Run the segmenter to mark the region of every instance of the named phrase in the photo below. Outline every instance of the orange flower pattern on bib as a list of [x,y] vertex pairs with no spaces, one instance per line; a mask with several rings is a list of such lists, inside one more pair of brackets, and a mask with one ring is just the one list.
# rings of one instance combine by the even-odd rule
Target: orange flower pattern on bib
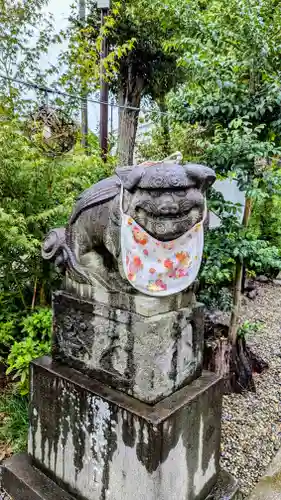
[[154,296],[165,296],[174,294],[184,290],[190,286],[196,278],[200,268],[203,252],[204,236],[203,223],[206,213],[206,204],[202,220],[181,236],[175,240],[164,242],[155,239],[132,218],[123,212],[122,202],[123,196],[123,187],[121,187],[120,202],[120,208],[122,217],[121,232],[121,250],[123,267],[126,277],[132,286],[142,293]]
[[[148,294],[155,295],[168,295],[170,289],[172,294],[179,290],[175,282],[181,280],[185,289],[188,285],[190,275],[191,282],[195,280],[193,271],[195,265],[197,275],[201,261],[203,246],[203,227],[201,233],[198,233],[201,223],[197,224],[187,233],[176,240],[168,242],[163,242],[156,240],[145,231],[134,221],[123,213],[124,221],[127,227],[123,232],[123,244],[122,248],[123,256],[123,262],[125,262],[125,270],[127,278],[134,286],[137,281],[142,283]],[[124,236],[127,241],[124,256]],[[194,237],[198,243],[194,251]],[[202,232],[202,236],[198,241],[198,237]],[[178,282],[180,289],[183,287]],[[186,250],[181,248],[186,246]]]

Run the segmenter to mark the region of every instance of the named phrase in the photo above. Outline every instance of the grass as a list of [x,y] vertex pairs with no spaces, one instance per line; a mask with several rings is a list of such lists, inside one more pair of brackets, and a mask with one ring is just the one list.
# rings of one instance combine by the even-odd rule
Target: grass
[[28,398],[16,394],[10,389],[0,395],[0,455],[8,455],[12,453],[17,453],[26,450],[27,445],[28,425]]

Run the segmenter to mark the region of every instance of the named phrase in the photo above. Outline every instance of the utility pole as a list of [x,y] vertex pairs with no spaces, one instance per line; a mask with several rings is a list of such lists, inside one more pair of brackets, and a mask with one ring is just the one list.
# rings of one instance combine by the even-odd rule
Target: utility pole
[[[100,109],[100,144],[103,158],[106,162],[108,151],[108,105],[109,107],[108,98],[109,93],[108,90],[108,84],[105,78],[104,60],[108,54],[108,42],[105,36],[102,41],[101,56],[100,54],[101,62],[100,99],[101,100]],[[103,27],[110,7],[110,0],[97,0],[97,5],[101,10],[101,27]]]
[[113,134],[113,111],[114,101],[112,97],[111,102],[110,118],[110,131],[112,137]]
[[[88,105],[87,94],[85,94],[85,98],[83,94],[81,101],[81,128],[82,138],[81,142],[84,149],[87,154],[88,148]],[[85,0],[79,0],[79,17],[80,21],[84,26],[86,19],[86,4]]]

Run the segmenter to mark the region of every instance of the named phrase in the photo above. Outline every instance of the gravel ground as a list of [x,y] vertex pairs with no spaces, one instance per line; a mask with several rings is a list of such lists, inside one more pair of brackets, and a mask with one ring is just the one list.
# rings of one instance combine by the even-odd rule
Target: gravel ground
[[255,377],[257,394],[249,393],[242,395],[232,395],[224,397],[222,431],[222,466],[239,479],[243,498],[247,498],[255,484],[264,473],[274,455],[281,446],[281,335],[281,286],[265,285],[259,285],[259,295],[254,301],[248,300],[243,307],[243,319],[253,322],[260,321],[264,324],[261,330],[253,337],[248,339],[248,343],[261,357],[269,363],[269,370]]

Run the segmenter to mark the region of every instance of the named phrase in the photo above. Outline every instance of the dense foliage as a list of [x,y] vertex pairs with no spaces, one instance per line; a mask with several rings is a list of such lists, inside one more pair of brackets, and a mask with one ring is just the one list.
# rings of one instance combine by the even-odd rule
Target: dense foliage
[[12,452],[17,453],[26,451],[27,446],[28,428],[28,398],[18,395],[14,390],[10,390],[0,395],[0,435],[1,459],[5,457],[5,454],[9,455]]
[[50,313],[46,308],[50,303],[51,289],[59,278],[55,271],[41,260],[41,246],[43,238],[50,228],[65,224],[76,197],[82,190],[110,173],[110,164],[104,165],[97,149],[89,156],[85,156],[79,149],[75,152],[58,159],[45,158],[36,150],[24,135],[21,123],[15,119],[2,122],[0,130],[0,267],[1,280],[0,285],[0,356],[5,359],[10,351],[7,362],[10,370],[21,376],[21,388],[23,392],[27,390],[26,379],[30,360],[49,351],[49,347],[51,320]]
[[[230,175],[238,181],[240,188],[253,199],[252,214],[248,228],[244,228],[238,220],[236,214],[241,212],[241,207],[225,201],[222,195],[212,188],[209,194],[209,209],[220,218],[220,227],[213,229],[206,234],[203,263],[200,274],[200,298],[211,308],[232,309],[232,295],[231,291],[237,258],[243,261],[249,275],[266,274],[273,278],[281,267],[280,229],[281,219],[279,207],[281,203],[280,167],[275,163],[266,164],[266,160],[280,152],[273,142],[258,140],[258,131],[243,120],[237,120],[229,123],[228,127],[217,126],[212,133],[202,125],[181,124],[175,121],[170,124],[170,143],[174,149],[183,151],[185,160],[206,163],[214,167],[219,178],[223,179]],[[165,157],[163,132],[159,123],[148,135],[148,141],[138,147],[138,153],[141,159]]]
[[[224,201],[218,193],[213,192],[210,201],[210,207],[221,219],[221,227],[208,233],[205,246],[204,263],[201,273],[201,295],[209,306],[229,307],[233,304],[228,290],[234,279],[235,268],[243,263],[250,274],[263,273],[274,275],[281,268],[279,231],[280,223],[279,211],[281,187],[281,172],[279,163],[280,151],[281,98],[280,75],[280,30],[281,2],[250,0],[214,0],[210,2],[194,2],[187,8],[186,28],[196,17],[197,33],[186,29],[181,36],[167,42],[167,47],[185,51],[178,63],[186,69],[187,83],[169,96],[168,106],[169,112],[170,148],[181,149],[179,142],[187,134],[184,150],[186,159],[204,162],[214,167],[220,179],[228,177],[237,179],[239,188],[245,192],[247,212],[243,226],[233,216],[234,207]],[[149,152],[162,154],[166,134],[157,123],[149,143],[139,148],[141,155],[146,156]]]
[[0,113],[9,111],[12,113],[17,109],[22,109],[28,100],[25,95],[27,88],[14,83],[13,79],[28,80],[34,80],[39,83],[44,82],[46,74],[52,72],[52,68],[47,68],[43,69],[40,63],[42,55],[47,53],[52,43],[55,39],[53,35],[52,22],[52,17],[51,13],[47,15],[42,14],[42,8],[48,4],[48,0],[28,0],[28,2],[24,2],[17,0],[0,0],[0,24],[1,28],[0,37],[0,91],[1,95],[0,108]]

